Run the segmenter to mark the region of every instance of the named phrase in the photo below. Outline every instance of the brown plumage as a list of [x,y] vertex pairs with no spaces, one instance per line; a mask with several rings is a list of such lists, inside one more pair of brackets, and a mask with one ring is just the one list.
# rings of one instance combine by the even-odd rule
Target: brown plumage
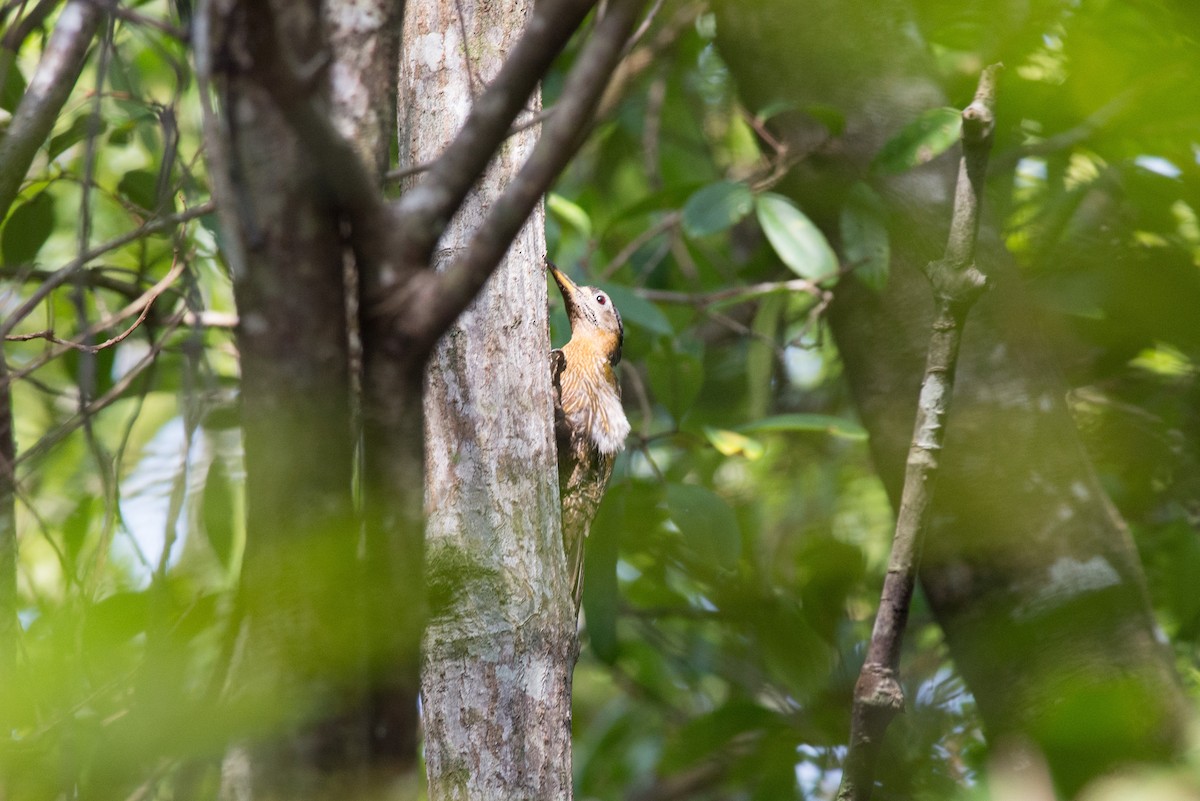
[[548,261],[547,266],[563,297],[571,327],[571,340],[561,348],[551,352],[551,372],[554,391],[564,546],[572,583],[572,595],[577,615],[582,597],[584,542],[610,478],[616,454],[622,449],[630,427],[622,408],[619,385],[613,368],[620,362],[623,339],[623,328],[619,313],[606,293],[596,288],[579,286]]

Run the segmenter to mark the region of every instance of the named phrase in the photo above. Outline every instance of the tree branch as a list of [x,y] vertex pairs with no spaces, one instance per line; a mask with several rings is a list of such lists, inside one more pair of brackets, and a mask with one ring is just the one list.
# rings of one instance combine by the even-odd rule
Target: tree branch
[[415,339],[431,346],[437,337],[467,306],[490,276],[536,204],[571,158],[581,143],[580,133],[587,126],[621,56],[645,0],[617,0],[611,3],[566,79],[562,96],[528,160],[505,190],[477,231],[465,253],[442,273],[429,273],[415,276],[413,291],[405,293],[405,308],[412,310],[401,322]]
[[973,101],[963,112],[963,146],[950,233],[944,259],[930,263],[925,271],[934,289],[937,309],[930,337],[925,370],[888,569],[866,658],[855,686],[849,749],[837,798],[841,801],[869,801],[874,787],[874,776],[883,737],[893,717],[904,708],[904,695],[899,676],[901,645],[914,589],[923,536],[928,528],[964,322],[969,309],[984,289],[984,277],[973,265],[983,187],[994,126],[995,79],[999,64],[984,69]]
[[8,130],[0,144],[0,219],[6,217],[37,152],[51,131],[84,66],[89,46],[97,31],[103,14],[91,0],[72,0],[59,16],[35,74],[19,104]]
[[425,267],[441,233],[489,162],[498,145],[508,136],[510,128],[549,67],[593,6],[592,0],[544,0],[536,4],[524,33],[489,86],[474,104],[462,128],[417,186],[405,193],[397,207],[401,264]]
[[47,276],[29,298],[0,324],[0,338],[8,336],[13,330],[38,304],[92,260],[148,235],[170,229],[177,225],[211,213],[216,205],[210,201],[175,214],[149,221],[136,229],[92,248]]

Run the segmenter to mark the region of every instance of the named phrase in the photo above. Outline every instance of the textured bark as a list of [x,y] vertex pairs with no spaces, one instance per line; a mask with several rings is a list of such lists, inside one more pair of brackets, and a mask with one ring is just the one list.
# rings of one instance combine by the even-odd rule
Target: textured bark
[[[218,201],[238,210],[236,232],[246,262],[233,277],[240,318],[237,334],[240,357],[247,502],[247,540],[242,579],[242,604],[248,621],[246,646],[234,671],[238,691],[281,712],[286,728],[276,738],[226,762],[226,794],[260,798],[351,797],[367,739],[353,699],[359,680],[354,632],[359,610],[352,599],[360,583],[354,573],[358,537],[351,504],[352,452],[342,238],[338,218],[308,157],[269,96],[270,77],[256,58],[267,50],[263,38],[275,35],[253,3],[217,2],[213,9],[213,63],[225,115],[230,195]],[[280,36],[300,63],[316,60],[324,51],[318,1],[274,3]]]
[[[423,441],[419,371],[408,371],[388,346],[390,318],[362,314],[382,292],[377,265],[366,252],[358,252],[359,261],[347,266],[351,354],[363,392],[364,522],[368,687],[364,710],[369,737],[372,775],[395,791],[399,782],[415,796],[419,730],[419,645],[424,613],[422,554]],[[329,72],[333,125],[353,146],[373,177],[385,173],[395,110],[399,36],[404,3],[400,0],[343,0],[323,4],[333,59]],[[362,190],[377,192],[373,185]]]
[[[566,587],[560,534],[549,376],[546,282],[540,265],[545,251],[540,207],[518,235],[506,258],[472,306],[442,339],[431,361],[426,389],[427,447],[427,568],[431,610],[424,642],[422,693],[431,799],[569,798],[571,793],[569,704],[574,628]],[[401,168],[434,158],[462,123],[472,103],[518,37],[533,3],[508,0],[498,3],[449,2],[410,5],[405,21],[400,86]],[[533,148],[535,129],[507,139],[492,165],[458,213],[434,254],[439,268],[458,257],[489,206]]]
[[329,74],[334,123],[340,133],[352,142],[365,162],[380,174],[386,169],[394,118],[396,64],[399,35],[398,27],[403,13],[404,0],[330,0],[323,8],[333,59]]
[[[1081,446],[1065,401],[1067,388],[1053,363],[1016,274],[985,219],[978,259],[995,283],[973,313],[962,344],[955,407],[948,422],[940,483],[919,577],[958,666],[973,691],[990,734],[1022,733],[1043,747],[1060,783],[1069,790],[1119,762],[1174,753],[1180,745],[1185,705],[1168,658],[1157,642],[1142,573],[1128,531],[1111,507]],[[718,42],[751,109],[785,97],[799,108],[826,103],[847,114],[845,133],[795,171],[787,189],[835,242],[840,201],[886,139],[924,109],[946,105],[923,53],[905,31],[910,22],[904,2],[818,2],[799,18],[783,3],[773,0],[748,9],[737,2],[718,3]],[[887,290],[879,296],[850,280],[840,284],[830,319],[853,395],[871,435],[872,454],[894,503],[898,502],[932,304],[918,267],[936,257],[945,235],[951,176],[948,159],[879,183],[890,200],[893,265]],[[1062,740],[1057,716],[1065,709],[1087,709],[1099,717],[1124,714],[1101,701],[1113,692],[1132,693],[1143,709],[1139,727],[1129,727],[1117,716],[1096,728],[1096,742]],[[781,120],[781,130],[800,152],[817,147],[827,134],[797,113]]]

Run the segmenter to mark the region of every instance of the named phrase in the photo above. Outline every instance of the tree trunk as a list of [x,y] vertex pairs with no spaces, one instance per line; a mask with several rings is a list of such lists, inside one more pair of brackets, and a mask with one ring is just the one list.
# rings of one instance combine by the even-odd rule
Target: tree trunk
[[[967,324],[938,492],[920,574],[923,588],[991,735],[1018,733],[1039,743],[1063,787],[1071,793],[1089,778],[1117,763],[1170,754],[1180,746],[1185,705],[1167,655],[1157,642],[1142,572],[1127,529],[1113,510],[1084,453],[1065,401],[1068,388],[1053,363],[1017,274],[985,219],[978,262],[994,283]],[[751,110],[786,97],[797,109],[832,105],[847,116],[839,141],[796,169],[786,189],[836,242],[839,204],[853,182],[868,174],[869,163],[883,142],[924,109],[947,105],[924,53],[904,31],[911,22],[905,3],[820,1],[799,17],[783,2],[773,0],[750,9],[736,2],[718,4],[718,41]],[[922,348],[931,312],[930,291],[918,268],[938,256],[949,220],[950,161],[946,159],[878,183],[891,205],[892,265],[887,291],[879,295],[850,279],[839,284],[830,320],[854,398],[871,436],[873,458],[895,504],[898,500],[921,372]],[[827,134],[810,120],[797,113],[783,117],[782,131],[799,153],[819,146]],[[1090,714],[1090,727],[1064,728],[1072,713]],[[1140,710],[1131,726],[1127,703]]]
[[[360,679],[355,626],[362,613],[355,602],[357,533],[351,497],[352,451],[342,236],[336,214],[308,157],[266,90],[271,78],[254,56],[264,50],[263,38],[276,35],[252,3],[223,3],[214,8],[212,52],[224,111],[227,163],[212,166],[226,171],[233,196],[218,198],[222,205],[235,210],[239,230],[224,233],[238,240],[245,259],[235,272],[247,504],[247,535],[240,603],[247,620],[246,644],[233,670],[241,705],[262,704],[278,716],[274,738],[226,760],[225,794],[255,799],[351,797],[365,742],[354,699]],[[319,0],[273,2],[280,37],[301,61],[316,60],[324,50]]]
[[[566,590],[560,530],[549,372],[543,214],[539,208],[521,231],[505,260],[475,302],[442,339],[431,360],[426,388],[427,470],[426,566],[431,608],[424,641],[422,698],[431,799],[570,798],[570,680],[574,648],[574,623]],[[484,4],[447,2],[410,5],[404,25],[400,87],[401,167],[424,163],[437,155],[459,127],[471,105],[517,38],[533,5],[529,0]],[[510,137],[447,231],[434,255],[439,269],[463,251],[473,229],[533,147],[536,128]]]

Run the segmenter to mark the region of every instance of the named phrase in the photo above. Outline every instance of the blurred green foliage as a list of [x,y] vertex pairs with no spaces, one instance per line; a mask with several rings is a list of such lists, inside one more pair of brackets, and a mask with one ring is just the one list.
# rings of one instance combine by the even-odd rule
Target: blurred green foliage
[[[714,45],[713,18],[702,12],[678,30],[595,133],[547,202],[551,259],[610,292],[628,327],[620,377],[634,430],[590,539],[584,597],[585,648],[575,675],[575,775],[581,798],[787,799],[829,797],[838,779],[852,691],[885,565],[893,515],[873,468],[822,316],[839,280],[886,285],[888,244],[881,206],[867,182],[857,185],[840,222],[842,264],[803,208],[770,190],[788,164],[766,133],[779,108],[744,108]],[[13,331],[97,343],[121,334],[135,319],[118,314],[179,264],[184,268],[131,335],[93,354],[39,338],[4,343],[17,433],[20,641],[0,683],[0,769],[10,798],[112,797],[167,798],[212,791],[215,764],[230,742],[269,731],[297,712],[294,697],[225,693],[242,548],[243,475],[236,413],[237,361],[231,334],[212,315],[234,310],[210,215],[110,250],[39,304]],[[1158,615],[1193,699],[1200,700],[1200,458],[1200,173],[1199,14],[1188,2],[917,2],[914,29],[936,61],[948,98],[966,103],[981,64],[1006,62],[990,204],[1033,290],[1097,469],[1137,540]],[[209,198],[200,145],[197,91],[186,45],[159,28],[119,19],[97,50],[0,233],[5,318],[80,250],[81,220],[90,220],[89,247],[135,231],[146,220],[196,207]],[[911,707],[888,734],[883,777],[890,798],[987,798],[989,782],[1003,783],[1006,762],[985,746],[972,698],[957,675],[919,598],[911,621],[904,675]],[[931,108],[881,148],[874,168],[893,173],[944,155],[957,138],[956,116]],[[45,37],[32,36],[10,70],[0,105],[9,110],[37,63]],[[1195,765],[1158,780],[1181,798],[1197,797]],[[1090,724],[1086,709],[1065,709],[1055,722],[1065,742]],[[844,109],[805,109],[838,136]],[[139,14],[171,22],[165,2],[136,3]],[[1126,705],[1136,726],[1137,699],[1119,692],[1094,703]],[[565,315],[554,311],[554,343],[567,339]],[[558,72],[546,79],[547,104],[561,85]],[[1088,798],[1134,797],[1097,786]],[[354,616],[354,608],[331,608],[333,621]],[[668,1],[655,30],[680,10]],[[322,570],[317,548],[303,569]],[[333,654],[327,671],[349,671]]]

